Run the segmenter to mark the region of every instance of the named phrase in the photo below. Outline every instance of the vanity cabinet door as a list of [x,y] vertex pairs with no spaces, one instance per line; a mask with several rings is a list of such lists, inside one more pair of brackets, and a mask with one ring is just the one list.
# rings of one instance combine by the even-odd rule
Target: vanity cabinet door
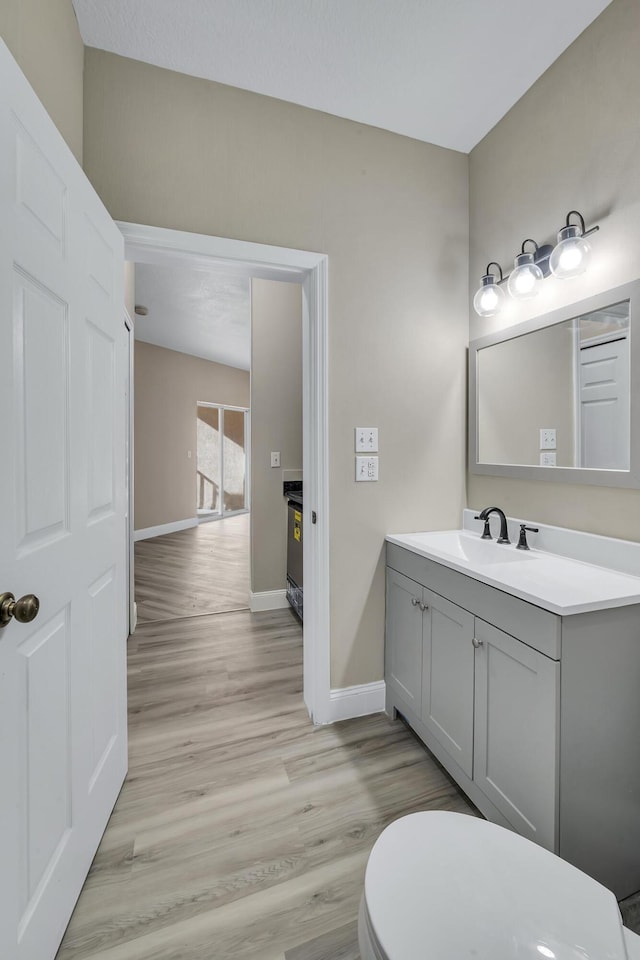
[[386,603],[385,676],[386,681],[410,708],[420,717],[422,696],[421,684],[422,676],[423,637],[422,586],[388,567],[387,572]]
[[480,619],[476,619],[474,761],[474,782],[507,819],[518,833],[553,851],[556,847],[556,824],[557,820],[559,663],[551,659]]
[[473,770],[474,637],[474,617],[467,610],[425,589],[423,676],[422,720],[429,731],[466,774],[471,778]]

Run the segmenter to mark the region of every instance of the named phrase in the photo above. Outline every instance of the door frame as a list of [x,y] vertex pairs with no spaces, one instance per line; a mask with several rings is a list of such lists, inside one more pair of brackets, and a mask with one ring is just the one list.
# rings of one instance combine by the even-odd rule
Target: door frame
[[305,615],[303,633],[303,695],[310,717],[318,724],[330,722],[330,615],[328,405],[328,256],[323,254],[263,244],[116,221],[125,241],[125,260],[159,263],[181,259],[199,262],[206,266],[214,262],[245,273],[249,270],[251,277],[300,283],[302,288],[303,360],[303,470],[305,489],[303,512],[304,522],[303,560],[305,572]]

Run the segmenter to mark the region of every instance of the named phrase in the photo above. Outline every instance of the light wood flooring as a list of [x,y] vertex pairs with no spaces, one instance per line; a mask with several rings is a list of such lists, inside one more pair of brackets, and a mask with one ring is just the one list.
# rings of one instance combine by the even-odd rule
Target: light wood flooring
[[223,612],[249,608],[249,513],[201,524],[196,527],[135,543],[135,591],[139,623]]
[[368,853],[383,828],[395,818],[418,809],[440,808],[475,813],[450,779],[400,722],[380,715],[313,728],[301,698],[302,652],[301,627],[287,610],[256,614],[247,611],[141,625],[129,642],[130,770],[58,955],[62,960],[357,960],[356,916]]

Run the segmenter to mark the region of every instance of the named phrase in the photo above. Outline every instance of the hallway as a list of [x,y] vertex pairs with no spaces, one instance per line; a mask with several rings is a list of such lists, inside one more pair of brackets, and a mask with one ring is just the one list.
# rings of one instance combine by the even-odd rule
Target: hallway
[[246,611],[140,626],[129,644],[130,770],[56,960],[337,960],[357,960],[356,917],[368,852],[385,825],[402,814],[431,807],[473,812],[465,798],[400,722],[393,723],[383,714],[323,727],[311,725],[301,698],[302,658],[301,627],[289,610],[257,614]]
[[243,514],[205,523],[192,528],[135,543],[135,594],[138,612],[138,623],[165,620],[246,609],[249,605],[249,538],[250,514]]

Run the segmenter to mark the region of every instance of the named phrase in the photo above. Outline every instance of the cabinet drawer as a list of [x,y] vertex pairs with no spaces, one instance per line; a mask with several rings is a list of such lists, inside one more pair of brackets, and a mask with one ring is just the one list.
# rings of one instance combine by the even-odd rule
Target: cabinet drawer
[[458,572],[420,555],[391,543],[386,544],[386,561],[388,566],[510,634],[554,660],[560,660],[561,642],[561,618],[552,613]]

